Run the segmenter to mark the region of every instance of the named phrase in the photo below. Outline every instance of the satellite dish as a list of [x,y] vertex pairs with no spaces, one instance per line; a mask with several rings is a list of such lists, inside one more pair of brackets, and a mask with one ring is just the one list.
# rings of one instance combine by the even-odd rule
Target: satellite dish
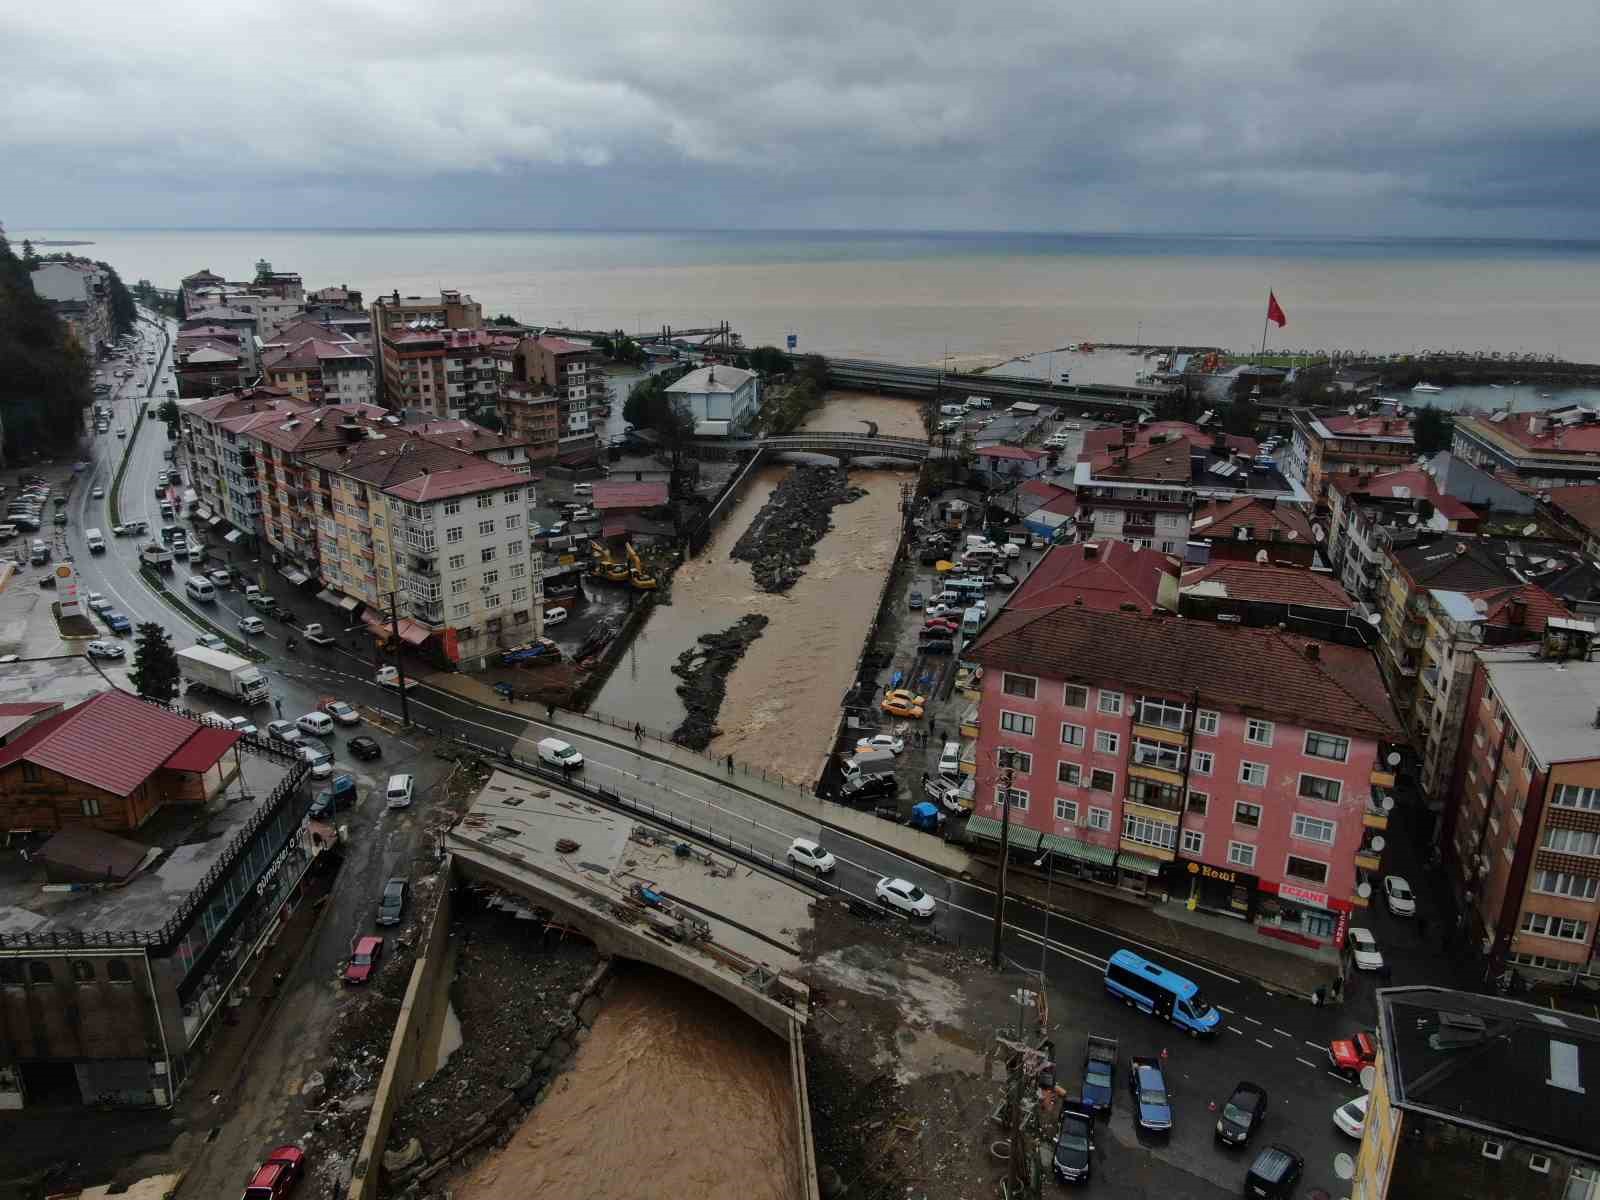
[[1334,1157],[1334,1170],[1337,1177],[1344,1182],[1353,1179],[1355,1172],[1355,1161],[1349,1153],[1341,1152]]
[[1532,536],[1537,533],[1538,529],[1537,523],[1530,523],[1524,526],[1522,532],[1524,536]]
[[1361,1069],[1360,1076],[1360,1082],[1364,1090],[1370,1092],[1376,1080],[1376,1076],[1375,1067],[1369,1064]]
[[1419,518],[1417,514],[1413,513],[1408,516],[1407,521],[1408,525],[1415,526],[1419,523]]
[[1386,843],[1386,839],[1381,835],[1377,835],[1372,838],[1370,842],[1370,848],[1373,853],[1381,853],[1385,847]]
[[[1390,767],[1399,766],[1401,759],[1401,754],[1397,751],[1392,750],[1386,757],[1385,761]],[[1378,614],[1374,613],[1372,617],[1377,618]]]
[[1364,899],[1370,898],[1372,891],[1371,883],[1363,880],[1357,887],[1357,895]]

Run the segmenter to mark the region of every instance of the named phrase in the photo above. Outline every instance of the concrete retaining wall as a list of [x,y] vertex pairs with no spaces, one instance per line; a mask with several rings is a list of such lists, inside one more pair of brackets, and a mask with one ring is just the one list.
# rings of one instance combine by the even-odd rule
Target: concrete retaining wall
[[365,1134],[354,1165],[349,1200],[375,1200],[381,1193],[381,1160],[395,1113],[417,1080],[431,1071],[448,1000],[449,974],[444,970],[450,949],[451,868],[447,858],[440,876],[442,882],[436,904],[428,921],[397,1020]]

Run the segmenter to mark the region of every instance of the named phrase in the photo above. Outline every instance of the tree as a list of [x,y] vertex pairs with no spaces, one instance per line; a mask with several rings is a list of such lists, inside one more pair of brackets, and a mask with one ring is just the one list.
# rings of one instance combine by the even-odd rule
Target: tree
[[754,348],[745,356],[749,369],[763,376],[786,374],[792,369],[792,363],[788,355],[776,347],[768,345]]
[[680,365],[652,375],[637,382],[625,400],[623,413],[625,421],[640,429],[658,429],[658,422],[666,421],[668,411],[665,401],[666,389],[690,371],[689,365]]
[[147,622],[139,625],[136,636],[136,649],[129,678],[140,696],[169,703],[178,696],[180,676],[178,662],[166,630],[159,623]]
[[157,412],[158,419],[170,425],[177,423],[180,418],[180,410],[175,400],[169,398],[160,405]]
[[30,239],[24,239],[22,246],[22,262],[31,269],[35,265],[39,262],[39,257]]
[[1430,454],[1449,449],[1453,440],[1453,414],[1429,405],[1417,411],[1412,419],[1412,433],[1418,454]]
[[507,327],[518,327],[522,323],[508,314],[501,313],[497,315],[490,320],[491,325]]
[[111,303],[111,314],[115,333],[119,336],[132,331],[137,317],[137,309],[133,298],[114,268],[102,261],[95,264],[106,273]]
[[30,270],[0,234],[0,417],[4,420],[5,435],[12,452],[50,452],[68,449],[81,433],[82,414],[91,399],[91,374],[89,361],[46,300],[34,293]]

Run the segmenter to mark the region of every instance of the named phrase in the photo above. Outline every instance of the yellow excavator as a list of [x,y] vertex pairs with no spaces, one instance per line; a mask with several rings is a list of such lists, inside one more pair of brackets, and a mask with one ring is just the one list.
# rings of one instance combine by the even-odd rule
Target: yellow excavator
[[592,539],[589,544],[592,558],[589,570],[590,576],[612,583],[629,583],[630,572],[627,565],[612,558],[605,546]]
[[629,581],[634,589],[644,591],[657,589],[659,585],[656,579],[645,571],[639,556],[630,541],[625,547],[629,563],[629,569],[628,573]]

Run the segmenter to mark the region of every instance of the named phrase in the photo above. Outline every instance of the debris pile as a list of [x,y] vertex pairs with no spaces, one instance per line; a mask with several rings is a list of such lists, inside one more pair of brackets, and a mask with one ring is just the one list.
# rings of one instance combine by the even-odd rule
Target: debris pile
[[686,717],[671,736],[674,742],[696,750],[704,750],[717,732],[716,720],[725,696],[727,677],[753,641],[759,637],[770,619],[766,615],[752,614],[742,618],[727,630],[700,636],[696,645],[681,653],[671,670],[684,681],[675,688],[685,705]]
[[831,511],[834,506],[855,501],[866,494],[864,489],[850,486],[847,472],[839,468],[801,465],[781,482],[730,552],[734,559],[751,562],[755,582],[763,591],[780,592],[792,587],[814,556],[814,547],[832,526]]

